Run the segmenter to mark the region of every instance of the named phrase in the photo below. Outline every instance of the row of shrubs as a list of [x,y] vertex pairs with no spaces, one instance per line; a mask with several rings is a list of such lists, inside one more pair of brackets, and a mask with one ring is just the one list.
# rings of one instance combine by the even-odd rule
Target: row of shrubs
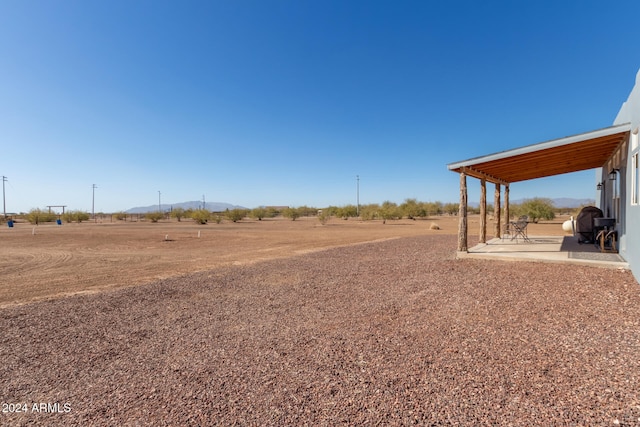
[[66,211],[64,214],[60,215],[50,211],[37,208],[36,209],[32,209],[27,213],[20,216],[32,224],[36,225],[40,223],[53,222],[59,219],[65,222],[79,222],[90,220],[90,214],[84,211],[76,210]]
[[[210,221],[219,223],[225,220],[236,222],[248,217],[257,220],[275,217],[281,215],[292,220],[302,217],[317,216],[322,223],[326,222],[331,217],[347,219],[357,217],[363,220],[391,220],[405,218],[414,219],[442,215],[457,215],[459,207],[457,203],[421,202],[414,199],[406,199],[401,205],[388,201],[378,204],[331,206],[322,209],[306,206],[294,208],[289,207],[278,209],[272,207],[266,208],[262,207],[251,209],[234,209],[221,212],[213,212],[202,209],[193,209],[173,208],[170,213],[152,212],[144,215],[145,219],[154,222],[164,219],[173,218],[179,221],[183,219],[190,219],[204,225]],[[550,200],[538,198],[525,200],[521,205],[511,205],[511,216],[527,215],[534,220],[541,219],[554,219],[554,209]],[[43,209],[33,209],[23,217],[33,224],[55,221],[60,217],[56,214]],[[82,222],[90,219],[90,213],[76,210],[66,212],[59,218],[67,222]],[[120,212],[113,214],[113,218],[126,221],[127,213]],[[479,208],[468,207],[468,213],[479,213]],[[486,209],[493,213],[493,206],[489,204]]]
[[[203,224],[213,219],[218,223],[225,219],[235,222],[248,217],[259,220],[275,217],[279,215],[294,220],[300,217],[318,216],[319,220],[324,223],[331,217],[347,219],[352,218],[359,218],[363,220],[391,220],[404,218],[413,219],[444,215],[457,215],[459,210],[459,204],[455,203],[427,202],[421,202],[415,199],[406,199],[401,205],[388,201],[378,204],[332,206],[322,209],[306,206],[294,208],[287,207],[280,210],[273,208],[238,209],[228,210],[223,213],[213,213],[203,210],[189,211],[191,210],[174,209],[170,214],[179,221],[183,218],[192,218],[198,222]],[[549,220],[555,217],[555,209],[551,200],[540,198],[526,199],[522,204],[511,204],[510,209],[511,216],[527,215],[533,220],[544,219]],[[468,214],[479,213],[479,208],[467,207]],[[493,214],[493,204],[487,204],[487,211]],[[157,217],[156,221],[161,218],[161,214],[151,214]]]

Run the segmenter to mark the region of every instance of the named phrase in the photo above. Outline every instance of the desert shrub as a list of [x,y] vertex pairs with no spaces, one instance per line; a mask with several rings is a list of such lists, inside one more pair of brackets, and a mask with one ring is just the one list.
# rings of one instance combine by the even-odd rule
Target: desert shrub
[[523,216],[525,215],[529,217],[529,221],[537,223],[541,219],[550,220],[555,218],[555,214],[553,204],[551,200],[546,198],[525,199],[520,205],[512,205],[510,208],[510,214],[517,216]]
[[243,209],[239,209],[238,208],[230,210],[228,208],[225,212],[225,217],[229,220],[235,223],[236,222],[242,220],[247,215],[247,211]]
[[161,212],[150,212],[146,214],[145,213],[145,218],[149,220],[154,223],[157,223],[160,219],[164,218],[164,214]]
[[299,216],[316,216],[318,212],[318,209],[314,207],[309,207],[304,205],[297,208]]
[[185,217],[186,215],[186,210],[180,207],[176,207],[171,210],[171,216],[172,218],[176,218],[178,222],[181,222],[181,219]]
[[330,216],[339,216],[338,214],[340,210],[340,208],[335,206],[330,206],[328,207],[323,209],[323,213],[325,213],[329,215]]
[[319,220],[322,225],[325,225],[330,218],[331,216],[328,210],[322,210],[317,215]]
[[49,210],[44,210],[37,208],[32,208],[26,215],[26,219],[32,224],[36,224],[47,222],[54,222],[57,218],[57,214],[47,211]]
[[427,216],[423,206],[425,204],[418,203],[417,199],[407,199],[398,207],[403,215],[410,219],[415,219],[416,217]]
[[205,209],[200,209],[192,211],[190,216],[196,223],[201,224],[207,224],[209,220],[211,217],[211,212]]
[[[444,206],[441,202],[437,201],[433,202],[425,202],[421,204],[425,212],[425,216],[428,217],[428,216],[441,215],[444,211]],[[457,212],[458,204],[453,204],[457,207],[455,212]]]
[[74,215],[75,214],[71,211],[68,211],[61,215],[61,219],[66,222],[69,223],[73,222],[75,220]]
[[89,213],[82,211],[78,210],[74,210],[72,211],[68,211],[64,213],[61,217],[63,221],[68,222],[76,222],[81,223],[82,221],[86,221],[90,219],[90,217]]
[[76,211],[76,220],[77,222],[88,221],[91,217],[89,213],[84,211]]
[[127,214],[124,212],[117,212],[111,215],[116,218],[115,219],[120,221],[125,220],[126,220]]
[[360,207],[360,217],[364,220],[372,220],[377,219],[379,218],[380,206],[377,204],[368,204]]
[[276,209],[272,207],[266,209],[266,213],[265,218],[274,218],[279,215],[279,211]]
[[261,220],[266,217],[267,213],[267,209],[260,207],[252,209],[249,213],[249,216],[254,219]]
[[443,212],[449,215],[457,215],[459,211],[459,204],[457,203],[446,203],[443,207]]
[[352,218],[356,218],[358,215],[358,210],[357,206],[350,204],[349,204],[339,208],[337,216],[344,219]]
[[282,210],[282,215],[286,218],[288,218],[294,221],[300,216],[298,209],[288,207]]
[[389,201],[384,201],[380,209],[380,215],[382,218],[384,223],[388,220],[395,219],[399,219],[402,217],[402,213],[398,206],[394,203]]

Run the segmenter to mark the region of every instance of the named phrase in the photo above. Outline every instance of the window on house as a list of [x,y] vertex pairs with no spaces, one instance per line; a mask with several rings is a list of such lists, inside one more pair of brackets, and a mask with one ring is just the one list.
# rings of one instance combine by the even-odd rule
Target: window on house
[[632,166],[631,175],[631,205],[638,205],[640,202],[640,186],[639,163],[639,158],[638,129],[634,129],[636,130],[631,134],[631,157],[632,161],[631,168]]
[[640,188],[639,169],[639,154],[637,150],[636,152],[632,154],[632,180],[631,185],[632,187],[631,192],[632,196],[631,205],[638,205],[640,198],[640,193],[639,186]]

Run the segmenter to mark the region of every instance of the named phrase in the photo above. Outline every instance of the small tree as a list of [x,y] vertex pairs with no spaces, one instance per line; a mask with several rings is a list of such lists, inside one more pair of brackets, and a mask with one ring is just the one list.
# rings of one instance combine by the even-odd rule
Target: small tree
[[249,213],[249,216],[254,219],[261,220],[267,216],[267,210],[261,207],[260,207],[252,209]]
[[52,222],[56,220],[57,215],[54,213],[37,208],[34,208],[29,211],[26,216],[27,220],[32,224],[38,225],[39,223],[48,222]]
[[270,208],[266,208],[266,213],[265,218],[275,218],[279,214],[278,210],[272,207],[268,207]]
[[285,218],[289,218],[293,221],[300,217],[300,213],[299,213],[298,209],[294,208],[286,207],[288,208],[283,209],[282,214]]
[[305,205],[298,207],[297,209],[299,216],[313,216],[317,215],[318,209],[313,207],[309,207]]
[[406,199],[400,206],[400,210],[404,216],[410,219],[414,219],[420,216],[426,216],[424,215],[420,215],[424,210],[420,205],[415,198],[413,199]]
[[368,204],[360,207],[360,217],[364,220],[372,220],[376,219],[380,217],[380,213],[381,207],[377,204]]
[[160,219],[164,218],[164,214],[161,212],[147,212],[149,213],[145,214],[145,218],[149,220],[153,223],[157,223]]
[[395,203],[389,201],[385,201],[382,205],[380,210],[380,214],[383,219],[383,224],[386,223],[386,220],[394,219],[398,219],[402,217],[402,213],[399,208]]
[[339,216],[345,219],[352,218],[356,218],[358,215],[358,210],[356,206],[351,204],[348,204],[348,205],[341,207],[339,211]]
[[175,207],[177,208],[173,208],[171,212],[171,217],[176,218],[178,222],[181,222],[181,218],[185,217],[186,213],[184,209],[180,207]]
[[230,220],[235,223],[236,222],[241,220],[245,217],[247,213],[245,210],[236,208],[231,210],[227,209],[225,213],[226,218]]
[[[444,212],[444,207],[442,203],[438,201],[434,201],[436,202],[425,202],[422,204],[426,214],[426,216],[438,215]],[[457,203],[455,206],[456,212],[457,212],[458,207]]]
[[75,221],[79,223],[83,222],[81,221],[86,221],[90,219],[90,215],[86,212],[78,210],[73,210],[75,211],[69,211],[65,212],[62,216],[62,219],[66,222],[70,222],[68,223]]
[[537,223],[541,219],[550,220],[555,218],[553,203],[549,198],[534,198],[532,199],[526,199],[522,204],[516,205],[516,209],[512,211],[518,216],[522,216],[524,215],[528,216],[530,221]]
[[66,211],[61,217],[62,220],[68,223],[70,223],[74,221],[74,215],[73,211]]
[[459,211],[459,204],[457,203],[446,203],[443,208],[443,210],[446,214],[451,215],[457,215]]
[[201,224],[207,224],[207,223],[211,216],[211,214],[208,210],[204,209],[199,209],[193,211],[190,216],[196,223]]
[[318,214],[318,218],[322,225],[325,225],[330,218],[331,217],[330,212],[328,209],[324,209]]

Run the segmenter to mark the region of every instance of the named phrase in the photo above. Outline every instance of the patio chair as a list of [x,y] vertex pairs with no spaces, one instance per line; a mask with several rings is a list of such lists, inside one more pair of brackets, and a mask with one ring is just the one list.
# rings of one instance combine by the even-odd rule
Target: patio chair
[[515,239],[517,243],[518,237],[522,237],[525,242],[530,242],[530,241],[527,235],[528,216],[520,216],[518,220],[510,223],[512,230],[512,236],[511,240]]

